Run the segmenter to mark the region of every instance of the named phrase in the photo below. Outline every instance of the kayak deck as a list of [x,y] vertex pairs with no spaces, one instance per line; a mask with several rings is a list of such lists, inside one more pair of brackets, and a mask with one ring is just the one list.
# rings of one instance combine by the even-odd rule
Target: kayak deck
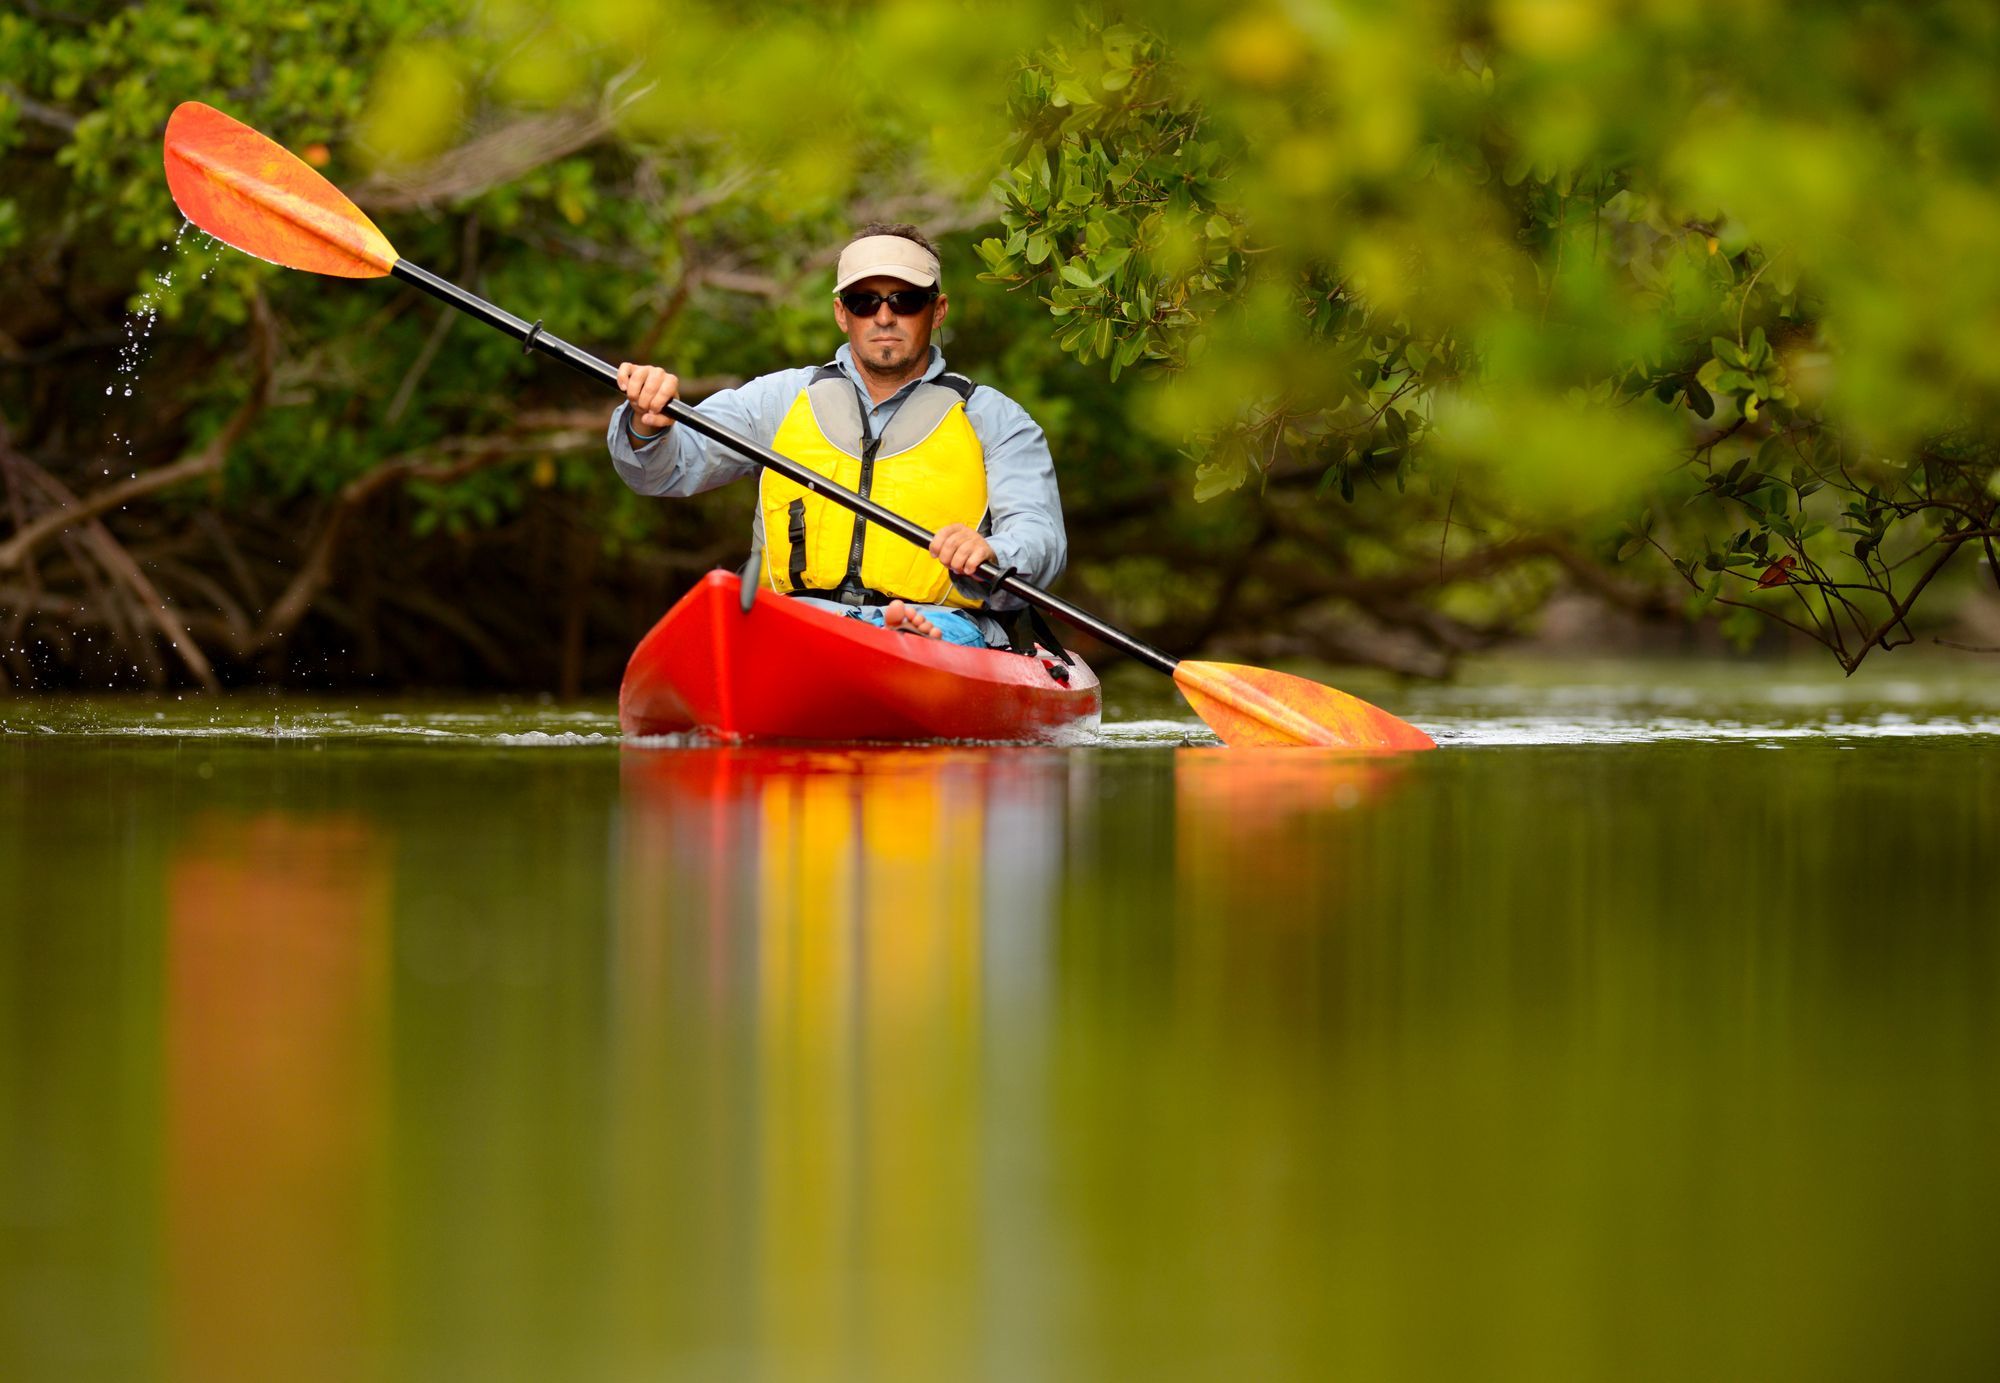
[[1098,678],[1079,658],[1066,667],[1052,654],[1030,657],[1003,650],[975,649],[886,630],[759,589],[748,612],[742,609],[737,575],[715,570],[679,601],[640,642],[630,659],[620,691],[619,720],[626,734],[645,736],[701,731],[728,740],[871,741],[965,740],[1043,743],[1095,732],[1102,707]]

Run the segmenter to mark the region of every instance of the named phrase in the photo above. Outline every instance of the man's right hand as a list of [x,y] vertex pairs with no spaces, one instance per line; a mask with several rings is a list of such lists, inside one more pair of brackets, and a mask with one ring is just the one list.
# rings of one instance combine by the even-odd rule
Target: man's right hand
[[672,425],[672,420],[664,411],[668,402],[679,397],[678,377],[660,367],[627,363],[620,363],[617,380],[631,405],[630,426],[642,432],[659,432]]

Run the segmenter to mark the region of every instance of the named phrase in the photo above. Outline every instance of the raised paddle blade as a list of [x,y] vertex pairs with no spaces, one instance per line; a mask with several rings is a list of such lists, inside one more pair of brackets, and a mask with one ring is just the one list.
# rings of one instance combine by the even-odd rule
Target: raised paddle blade
[[1305,678],[1248,666],[1181,660],[1172,676],[1193,708],[1228,746],[1306,746],[1368,751],[1404,751],[1436,748],[1435,743],[1424,731],[1360,699]]
[[163,158],[170,192],[182,213],[204,231],[242,251],[285,267],[349,278],[386,276],[399,257],[386,237],[347,197],[307,164],[254,129],[203,103],[185,102],[173,112],[166,129]]

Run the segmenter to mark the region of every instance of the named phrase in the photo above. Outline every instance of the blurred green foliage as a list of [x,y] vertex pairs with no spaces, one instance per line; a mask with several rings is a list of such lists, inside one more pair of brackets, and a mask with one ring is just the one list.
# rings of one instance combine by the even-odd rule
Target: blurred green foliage
[[[856,220],[901,215],[946,234],[953,362],[1026,401],[1056,440],[1086,593],[1198,642],[1233,623],[1303,628],[1322,610],[1453,656],[1522,627],[1561,580],[1578,579],[1635,609],[1721,616],[1739,641],[1782,619],[1855,666],[1870,648],[1907,640],[1914,597],[1992,569],[2000,395],[1999,18],[1984,4],[1803,6],[1645,2],[1162,4],[1130,9],[905,1],[863,6],[424,0],[416,4],[25,6],[0,18],[0,235],[27,291],[0,314],[0,331],[31,357],[140,290],[202,367],[163,381],[165,416],[125,422],[146,463],[169,459],[242,405],[250,372],[225,368],[260,296],[282,327],[274,405],[231,454],[224,493],[241,507],[322,501],[385,462],[523,432],[523,417],[576,416],[599,400],[411,293],[331,287],[183,239],[172,285],[153,282],[176,221],[157,170],[159,127],[179,99],[210,99],[297,149],[322,146],[327,173],[376,215],[402,252],[578,339],[718,382],[825,355],[835,345],[820,289],[833,249]],[[745,506],[740,495],[673,507],[632,501],[576,430],[523,436],[504,462],[402,489],[401,521],[413,538],[476,537],[554,502],[619,554],[699,547],[704,562]],[[0,400],[41,453],[85,453],[90,381],[19,381]]]
[[2000,15],[1981,4],[1820,6],[1519,0],[1500,4],[1147,6],[1143,23],[1087,20],[1039,50],[1011,91],[1017,139],[999,184],[1003,232],[979,246],[992,280],[1038,292],[1058,320],[1057,343],[1080,358],[1161,375],[1147,409],[1162,436],[1191,439],[1197,496],[1305,471],[1349,501],[1361,481],[1448,490],[1468,530],[1441,547],[1553,528],[1608,556],[1668,565],[1696,591],[1689,605],[1754,608],[1811,632],[1852,668],[1868,650],[1910,637],[1902,618],[1919,585],[1968,543],[1992,555],[2000,394],[2000,199],[1992,188],[2000,135]]

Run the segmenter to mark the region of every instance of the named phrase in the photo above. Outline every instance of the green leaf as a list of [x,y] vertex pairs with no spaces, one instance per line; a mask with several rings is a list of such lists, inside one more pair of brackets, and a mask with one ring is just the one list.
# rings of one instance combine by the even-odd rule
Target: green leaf
[[1091,261],[1095,283],[1102,284],[1119,271],[1131,258],[1131,249],[1126,246],[1118,246],[1101,252],[1092,256]]
[[1724,579],[1723,573],[1719,570],[1700,591],[1688,601],[1687,614],[1691,617],[1698,617],[1706,613],[1713,605],[1720,593]]
[[1197,466],[1193,496],[1197,502],[1204,502],[1239,488],[1247,477],[1247,462],[1239,450],[1215,461],[1205,462]]

